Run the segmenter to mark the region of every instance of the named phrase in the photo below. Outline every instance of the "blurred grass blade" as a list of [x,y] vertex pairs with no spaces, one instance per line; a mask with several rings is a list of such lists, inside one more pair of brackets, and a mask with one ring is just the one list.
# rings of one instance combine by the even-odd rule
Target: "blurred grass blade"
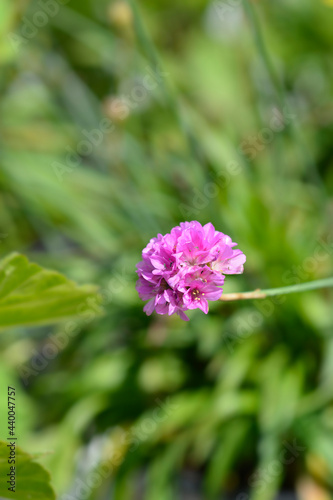
[[241,420],[243,421],[235,420],[225,427],[223,433],[224,434],[221,440],[218,444],[210,462],[207,472],[206,479],[206,488],[207,498],[212,499],[216,498],[222,487],[224,482],[231,470],[234,462],[241,449],[243,449],[245,440],[250,427],[249,425],[249,421]]
[[252,488],[250,500],[274,500],[278,491],[282,480],[283,472],[283,466],[279,457],[279,453],[280,449],[278,439],[276,435],[265,435],[259,444],[260,460],[256,471],[250,478],[249,483]]
[[[260,24],[255,9],[250,0],[244,0],[244,6],[246,11],[251,22],[255,40],[256,47],[270,78],[277,97],[278,104],[284,111],[288,103],[286,97],[286,93],[284,85],[280,79],[274,67],[265,43]],[[302,138],[300,133],[296,128],[294,123],[290,123],[290,128],[291,134],[294,141],[298,145],[300,156],[306,167],[313,182],[318,184],[323,189],[325,189],[324,185],[318,173],[316,164],[308,148],[306,141]]]
[[[205,154],[198,140],[188,122],[184,117],[178,101],[174,94],[170,89],[166,82],[162,78],[162,87],[169,106],[187,140],[189,149],[194,159],[202,166],[206,166],[206,159]],[[145,29],[135,0],[128,0],[133,12],[135,31],[140,45],[147,58],[155,71],[161,68],[161,64],[157,52],[153,43],[148,36]]]
[[251,1],[245,0],[244,5],[245,9],[247,13],[252,26],[253,31],[255,39],[256,46],[260,55],[269,74],[272,83],[275,89],[278,98],[278,102],[282,108],[285,103],[284,88],[277,74],[269,56],[256,13]]

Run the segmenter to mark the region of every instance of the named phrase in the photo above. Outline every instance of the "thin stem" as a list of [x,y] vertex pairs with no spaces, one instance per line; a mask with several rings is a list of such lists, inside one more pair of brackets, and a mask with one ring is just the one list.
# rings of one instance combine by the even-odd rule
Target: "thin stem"
[[333,287],[333,277],[324,279],[305,283],[292,285],[290,286],[263,290],[257,289],[253,291],[240,293],[231,293],[222,295],[219,300],[224,301],[249,300],[252,299],[261,299],[265,298],[269,296],[281,295],[293,293],[302,292],[310,290]]

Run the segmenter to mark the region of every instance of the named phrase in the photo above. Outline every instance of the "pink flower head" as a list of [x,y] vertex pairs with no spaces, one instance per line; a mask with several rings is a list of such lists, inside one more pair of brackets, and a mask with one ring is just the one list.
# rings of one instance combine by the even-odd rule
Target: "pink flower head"
[[242,273],[246,257],[241,251],[232,249],[238,244],[232,242],[230,237],[215,230],[214,226],[210,223],[203,226],[197,221],[183,223],[172,229],[170,234],[159,235],[151,240],[142,253],[143,260],[137,265],[137,273],[139,277],[136,288],[142,300],[150,300],[143,309],[149,316],[154,310],[159,314],[178,314],[183,320],[189,320],[183,311],[200,308],[207,314],[208,310],[208,300],[219,300],[224,282],[224,274],[237,274]]

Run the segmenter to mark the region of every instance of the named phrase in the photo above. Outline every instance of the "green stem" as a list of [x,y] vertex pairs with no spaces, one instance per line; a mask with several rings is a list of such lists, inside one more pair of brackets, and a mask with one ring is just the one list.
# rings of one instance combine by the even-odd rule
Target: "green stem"
[[333,277],[328,278],[305,283],[297,284],[289,286],[263,290],[259,289],[250,292],[223,294],[220,299],[222,301],[248,300],[251,299],[261,299],[265,298],[269,296],[282,295],[293,293],[302,292],[317,289],[333,287]]

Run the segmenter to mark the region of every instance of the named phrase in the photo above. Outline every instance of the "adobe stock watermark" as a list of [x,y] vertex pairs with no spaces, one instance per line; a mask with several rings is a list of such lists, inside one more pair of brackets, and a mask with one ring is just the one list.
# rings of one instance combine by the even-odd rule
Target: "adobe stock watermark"
[[[190,203],[180,203],[178,207],[184,217],[188,217],[197,216],[202,210],[208,206],[211,200],[217,197],[220,192],[228,187],[233,177],[237,176],[243,172],[243,168],[239,161],[233,160],[227,163],[224,169],[214,176],[210,182],[206,183],[202,190],[193,189],[193,197]],[[263,128],[255,136],[250,136],[245,140],[241,142],[238,148],[238,152],[243,156],[247,157],[250,161],[254,160],[258,153],[262,152],[273,140],[276,133],[282,132],[296,115],[290,113],[285,106],[282,113],[276,108],[273,109],[271,118],[268,126]]]
[[281,132],[296,118],[295,114],[290,113],[287,107],[283,107],[282,113],[276,108],[273,109],[273,114],[267,127],[263,127],[256,135],[250,136],[240,143],[239,152],[245,156],[251,161],[255,159],[257,155],[261,152],[273,141],[276,134]]
[[[266,467],[260,468],[250,476],[248,483],[251,488],[255,488],[257,493],[263,493],[269,484],[275,481],[277,477],[281,476],[285,466],[288,466],[292,464],[305,452],[307,448],[297,443],[295,438],[291,444],[287,440],[283,441],[283,447],[277,459],[271,461]],[[237,495],[236,500],[250,500],[250,494],[246,493],[241,493]]]
[[37,2],[40,9],[36,11],[30,16],[23,16],[18,31],[9,33],[7,37],[14,51],[18,51],[22,45],[26,45],[38,34],[39,30],[45,27],[49,23],[50,19],[54,17],[59,13],[61,6],[68,4],[71,0],[40,0]]
[[52,161],[52,168],[59,182],[63,182],[63,178],[65,174],[72,173],[76,168],[82,164],[83,158],[91,155],[95,149],[97,149],[102,143],[106,134],[111,133],[115,128],[115,126],[111,120],[107,118],[103,118],[99,123],[98,128],[87,130],[83,129],[81,133],[84,138],[76,144],[75,149],[69,146],[66,147],[67,154],[66,154],[64,162]]
[[[63,162],[53,161],[52,168],[59,182],[63,182],[64,175],[71,173],[82,164],[84,158],[88,157],[101,146],[104,140],[105,136],[113,132],[116,128],[116,123],[108,118],[103,118],[99,123],[97,128],[89,130],[85,129],[81,130],[82,139],[76,144],[75,148],[68,146],[66,148],[66,154]],[[167,77],[169,73],[163,71],[159,68],[153,69],[147,66],[145,75],[140,79],[140,83],[136,84],[128,94],[122,95],[114,99],[111,105],[111,110],[113,115],[117,115],[117,120],[124,120],[146,99],[148,94],[157,88],[161,83],[163,79]]]
[[309,279],[309,278],[328,257],[333,255],[333,233],[326,236],[326,237],[319,240],[314,251],[312,255],[304,259],[300,265],[295,265],[289,270],[285,271],[282,276],[282,280],[283,284],[287,285],[298,284],[305,281]]
[[21,365],[19,369],[19,375],[25,386],[28,386],[32,377],[36,377],[48,367],[49,363],[55,359],[68,345],[72,338],[76,336],[84,325],[88,325],[99,316],[101,306],[109,305],[112,301],[115,295],[123,290],[130,280],[129,269],[123,268],[121,272],[116,272],[110,279],[107,285],[99,291],[99,299],[90,297],[80,304],[77,309],[77,315],[73,319],[66,322],[62,330],[54,334],[49,335],[47,339],[39,350],[35,349],[31,352],[32,356],[28,363]]
[[227,331],[223,333],[222,341],[231,355],[235,351],[236,345],[240,344],[247,340],[252,335],[260,329],[266,319],[272,316],[276,307],[284,303],[286,299],[286,296],[275,296],[264,299],[258,299],[253,302],[257,310],[252,310],[243,315],[237,317],[233,326],[232,331]]
[[206,183],[202,190],[195,188],[193,190],[193,197],[190,204],[180,203],[178,207],[184,217],[190,217],[198,215],[203,209],[207,207],[212,199],[216,198],[221,191],[227,188],[231,181],[232,177],[242,173],[242,166],[236,161],[231,161],[226,164],[226,168],[214,176],[213,175],[211,181]]
[[[233,331],[228,331],[224,333],[222,339],[229,353],[233,353],[237,344],[242,343],[260,328],[266,319],[272,316],[277,306],[283,304],[287,299],[286,295],[278,295],[260,299],[253,300],[253,303],[257,310],[250,312],[243,316],[237,318],[233,327]],[[294,265],[291,269],[285,271],[282,277],[282,281],[283,285],[289,285],[298,284],[307,280],[320,266],[324,262],[333,256],[333,233],[317,241],[315,249],[312,255],[304,259],[302,263],[298,266]]]
[[105,459],[100,463],[96,463],[93,471],[86,474],[84,478],[77,478],[70,492],[62,495],[59,500],[87,500],[95,489],[100,487],[104,481],[110,477],[123,461],[123,451],[124,446],[130,454],[135,451],[157,428],[160,423],[168,419],[170,416],[179,406],[168,397],[164,402],[159,399],[155,400],[156,406],[152,412],[151,417],[147,417],[133,426],[128,430],[118,427],[115,429],[121,434],[120,441],[117,447],[112,444],[111,456]]

